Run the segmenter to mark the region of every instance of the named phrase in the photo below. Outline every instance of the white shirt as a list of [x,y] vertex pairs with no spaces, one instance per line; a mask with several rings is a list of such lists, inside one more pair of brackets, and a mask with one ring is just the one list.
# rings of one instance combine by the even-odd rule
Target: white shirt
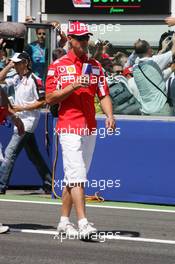
[[134,77],[133,77],[129,79],[128,80],[128,88],[131,94],[133,94],[136,99],[140,102],[141,100],[140,96],[140,92],[139,92],[138,88],[134,79]]
[[[5,80],[7,84],[8,85],[12,85],[14,86],[15,94],[15,105],[26,106],[34,103],[39,100],[39,99],[44,98],[44,92],[42,88],[41,90],[41,81],[37,76],[32,73],[28,76],[23,76],[22,80],[18,74],[17,74],[12,78],[8,78]],[[37,127],[40,115],[40,110],[36,109],[36,110],[17,112],[18,116],[20,117],[24,124],[25,130],[27,132],[33,133],[36,128]]]
[[152,60],[157,63],[159,67],[162,71],[166,68],[167,68],[168,64],[172,63],[173,56],[172,51],[169,51],[163,54],[160,54],[154,55],[151,57],[146,57],[138,59],[137,62],[138,64],[138,61]]

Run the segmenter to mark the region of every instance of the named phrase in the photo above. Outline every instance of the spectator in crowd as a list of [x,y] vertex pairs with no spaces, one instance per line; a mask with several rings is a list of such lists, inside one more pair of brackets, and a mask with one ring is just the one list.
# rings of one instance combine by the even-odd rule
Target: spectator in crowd
[[133,51],[128,58],[127,62],[125,63],[124,68],[131,67],[135,64],[138,57],[138,55],[134,52],[136,51]]
[[129,90],[131,94],[133,94],[135,98],[136,98],[139,103],[140,101],[140,94],[134,79],[133,74],[133,68],[131,67],[126,67],[126,69],[125,67],[123,71],[123,75],[128,81],[128,90]]
[[125,53],[121,52],[116,52],[118,53],[114,54],[114,62],[117,64],[122,65],[120,66],[124,67],[128,60],[128,57]]
[[[46,193],[51,193],[51,173],[42,156],[38,149],[34,133],[38,123],[40,114],[39,110],[45,103],[44,95],[44,91],[42,88],[42,83],[40,79],[32,73],[30,66],[31,64],[29,55],[25,52],[21,53],[15,53],[10,62],[0,73],[0,81],[5,82],[9,85],[13,84],[15,88],[15,105],[13,105],[13,109],[21,119],[23,121],[25,129],[25,133],[22,135],[18,135],[15,128],[12,138],[5,151],[5,157],[0,167],[0,194],[5,194],[15,161],[20,152],[24,148],[28,156],[31,161],[35,166],[39,174],[43,181],[43,188]],[[18,74],[11,78],[5,79],[7,74],[13,66]]]
[[169,32],[164,32],[161,36],[159,41],[158,54],[162,54],[170,50],[171,50],[172,46],[172,39],[174,32],[172,31],[167,31]]
[[0,49],[0,71],[5,67],[8,62],[7,55],[7,53],[5,49],[1,48]]
[[65,55],[66,55],[66,51],[62,48],[58,48],[52,51],[52,60],[54,61],[60,58]]
[[[170,63],[172,63],[172,59],[175,53],[175,38],[173,35],[173,45],[171,50],[163,54],[151,56],[153,55],[152,49],[147,41],[143,40],[138,40],[135,44],[135,52],[139,58],[138,64],[134,65],[134,68],[133,72],[135,81],[139,91],[141,97],[142,113],[148,115],[173,115],[172,109],[167,102],[166,86],[165,79],[164,75],[166,75],[166,79],[172,72],[172,68],[166,69]],[[163,71],[166,70],[163,76]]]
[[8,62],[6,47],[6,43],[2,37],[0,40],[0,71],[5,67]]
[[[108,59],[108,60],[112,61],[113,58],[110,57],[108,53],[109,49],[109,47],[112,45],[108,42],[110,41],[107,41],[97,40],[95,44],[95,51],[92,57],[98,60],[98,61],[102,63],[102,60]],[[92,47],[93,49],[93,42],[90,43],[90,48]]]
[[89,53],[89,57],[91,57],[92,58],[93,56],[93,59],[96,52],[97,48],[96,50],[96,46],[95,41],[90,40],[89,43],[88,49]]
[[26,16],[25,21],[27,23],[34,23],[36,20],[36,18],[31,16]]
[[42,28],[37,28],[36,31],[37,40],[31,43],[26,46],[25,50],[30,56],[32,63],[32,69],[33,73],[44,81],[47,69],[48,54],[48,50],[46,47],[46,30]]
[[[94,43],[95,45],[95,50],[94,48],[93,58],[99,61],[100,63],[102,59],[103,50],[104,42],[100,40],[98,40]],[[90,43],[90,47],[92,46],[93,48],[93,43]]]
[[[97,92],[104,112],[107,116],[106,127],[114,130],[115,122],[113,117],[111,99],[110,101],[109,92],[100,63],[93,59],[88,59],[87,55],[89,35],[91,34],[83,23],[78,22],[70,23],[70,27],[68,33],[68,40],[71,47],[67,55],[56,61],[49,69],[46,84],[46,99],[49,104],[61,103],[61,106],[59,110],[59,118],[56,129],[59,134],[63,153],[64,173],[64,181],[65,185],[62,196],[62,202],[63,202],[60,222],[58,225],[58,232],[64,232],[68,235],[77,236],[78,233],[74,226],[70,222],[69,218],[73,203],[74,203],[78,220],[79,234],[81,238],[87,237],[97,230],[87,221],[85,210],[85,198],[84,191],[85,183],[87,180],[87,173],[90,165],[95,144],[95,137],[91,134],[92,128],[96,127],[94,103],[94,97]],[[98,80],[93,84],[89,83],[88,77],[82,76],[82,70],[84,63],[91,64],[92,66],[92,73]],[[104,79],[104,83],[99,83],[99,79],[100,77]],[[72,83],[70,77],[74,78]],[[62,82],[63,79],[67,81]]]
[[141,114],[140,109],[140,104],[133,93],[129,86],[129,74],[131,77],[131,72],[127,69],[123,70],[123,66],[114,63],[113,66],[113,73],[107,77],[107,81],[112,102],[113,108],[113,113],[123,115],[123,114],[128,115],[139,115]]
[[123,66],[121,64],[113,63],[113,73],[116,75],[122,75],[123,71]]
[[55,29],[57,34],[57,47],[60,48],[65,48],[65,47],[67,43],[67,37],[65,33],[61,28],[61,26],[59,22],[57,21],[52,21],[51,24]]

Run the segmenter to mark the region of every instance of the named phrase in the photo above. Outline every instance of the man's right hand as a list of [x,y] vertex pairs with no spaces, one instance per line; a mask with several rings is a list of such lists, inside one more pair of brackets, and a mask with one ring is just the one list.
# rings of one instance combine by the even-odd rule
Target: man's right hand
[[168,24],[168,26],[174,26],[175,24],[175,17],[167,17],[165,20],[166,24]]
[[10,69],[14,67],[14,65],[15,65],[13,61],[11,61],[7,64],[6,68],[7,67]]
[[72,84],[75,91],[76,90],[80,88],[84,88],[82,87],[87,88],[89,85],[89,79],[90,81],[89,75],[82,75],[78,77],[76,81]]

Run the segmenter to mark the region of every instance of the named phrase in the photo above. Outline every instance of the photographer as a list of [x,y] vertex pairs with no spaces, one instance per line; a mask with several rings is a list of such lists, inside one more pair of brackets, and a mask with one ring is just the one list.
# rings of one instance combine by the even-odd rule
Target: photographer
[[93,58],[99,61],[100,63],[102,59],[109,59],[110,57],[108,53],[109,49],[110,48],[112,47],[111,43],[108,41],[97,40],[95,44],[95,48],[96,52],[95,53],[93,56]]
[[134,66],[133,75],[141,96],[142,113],[148,115],[162,115],[169,116],[173,115],[172,107],[168,104],[168,100],[166,90],[165,76],[162,72],[166,69],[166,79],[172,72],[173,68],[168,68],[167,70],[168,65],[172,63],[175,52],[175,37],[173,34],[172,41],[172,46],[171,50],[163,54],[157,55],[152,56],[152,49],[148,42],[144,40],[138,40],[135,44],[135,52],[139,58],[139,62]]
[[162,54],[166,52],[171,50],[173,43],[172,44],[172,39],[174,32],[175,31],[170,31],[163,33],[161,36],[159,41],[158,54]]

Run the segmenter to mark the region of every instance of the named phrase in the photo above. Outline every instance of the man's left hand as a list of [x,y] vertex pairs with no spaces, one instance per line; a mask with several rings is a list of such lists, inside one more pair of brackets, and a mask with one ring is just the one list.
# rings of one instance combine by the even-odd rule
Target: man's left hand
[[15,126],[17,127],[19,136],[23,135],[25,131],[23,122],[22,121],[20,118],[14,115],[12,115],[11,118]]

